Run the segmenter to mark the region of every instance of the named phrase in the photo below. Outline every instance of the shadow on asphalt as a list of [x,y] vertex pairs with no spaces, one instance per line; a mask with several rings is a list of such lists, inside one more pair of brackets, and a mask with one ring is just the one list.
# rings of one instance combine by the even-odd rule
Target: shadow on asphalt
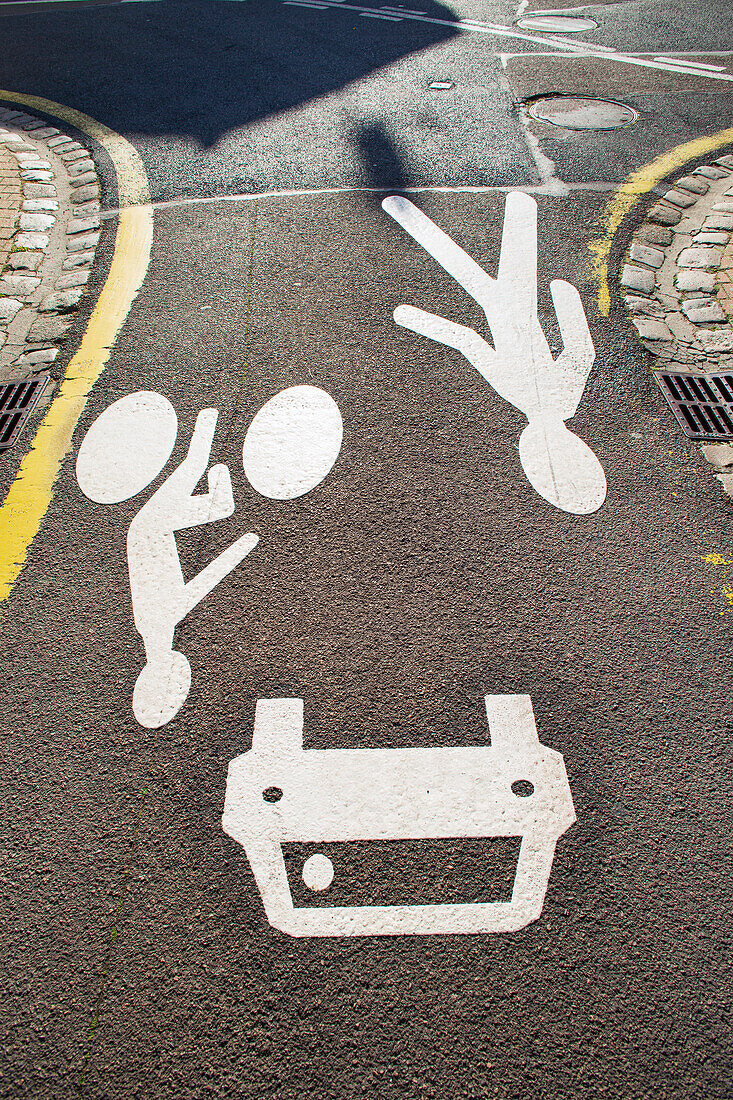
[[[212,147],[224,133],[324,96],[406,56],[457,36],[459,30],[431,23],[366,16],[349,9],[305,7],[292,0],[249,0],[245,2],[157,0],[95,7],[36,7],[3,21],[2,28],[13,40],[12,62],[2,58],[2,86],[43,96],[87,112],[121,133],[192,136],[204,147]],[[423,0],[419,10],[433,19],[456,21],[453,10],[434,0]],[[38,41],[44,41],[43,67],[38,65]],[[384,0],[373,0],[374,10],[381,8]]]

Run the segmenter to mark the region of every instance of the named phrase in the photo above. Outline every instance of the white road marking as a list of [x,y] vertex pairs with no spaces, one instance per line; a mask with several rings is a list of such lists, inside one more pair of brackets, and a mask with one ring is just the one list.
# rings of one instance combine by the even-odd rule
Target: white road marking
[[328,475],[340,452],[343,435],[343,424],[338,406],[326,392],[314,386],[298,386],[281,391],[263,406],[255,416],[247,432],[243,446],[243,465],[246,476],[256,491],[269,498],[277,500],[292,500],[310,492]]
[[[463,31],[516,39],[535,45],[546,46],[561,52],[569,51],[578,56],[612,60],[623,64],[700,76],[733,83],[733,75],[721,72],[703,71],[683,63],[671,63],[654,60],[644,60],[641,56],[618,52],[613,48],[566,39],[560,41],[555,37],[543,37],[526,33],[509,26],[473,20],[448,20],[421,14],[415,14],[405,10],[402,14],[402,19],[420,21],[435,25],[444,26]],[[324,0],[323,9],[330,8],[360,13],[380,14],[380,9],[347,3],[342,0]],[[294,0],[281,0],[286,4],[292,4]]]
[[101,504],[114,504],[129,499],[145,489],[162,470],[170,457],[177,437],[178,425],[176,413],[171,403],[159,393],[140,391],[116,401],[98,417],[87,432],[76,461],[76,476],[82,492],[90,499]]
[[306,886],[313,891],[321,892],[327,889],[331,885],[334,875],[334,867],[329,858],[320,853],[316,853],[308,858],[303,865],[302,878]]
[[596,29],[598,25],[596,20],[585,17],[566,15],[553,15],[536,13],[516,20],[518,26],[524,29],[545,32],[560,32],[573,33]]
[[[695,61],[687,61],[683,63],[690,67],[713,70],[714,71],[723,71],[725,66],[699,62]],[[654,61],[669,63],[679,65],[680,63],[679,59],[666,56],[655,56]]]
[[596,355],[579,293],[571,284],[558,279],[549,284],[565,348],[554,360],[537,315],[537,203],[529,196],[518,191],[507,196],[498,277],[491,279],[475,261],[408,199],[395,195],[383,200],[382,206],[483,308],[494,344],[493,348],[473,330],[410,306],[400,306],[394,313],[395,321],[404,327],[459,351],[500,395],[527,416],[528,423],[520,439],[520,458],[525,474],[537,492],[553,506],[579,516],[597,511],[606,497],[606,479],[601,463],[586,444],[566,428],[565,421],[575,414]]
[[[222,824],[225,832],[245,848],[270,925],[293,936],[407,935],[493,933],[518,930],[538,918],[542,910],[557,841],[576,819],[562,755],[540,744],[529,695],[489,695],[485,700],[491,743],[487,747],[303,750],[303,704],[301,699],[261,699],[257,702],[252,747],[229,764]],[[521,836],[521,847],[510,901],[459,904],[294,906],[281,847],[283,843],[475,837]],[[326,889],[338,871],[320,852],[305,863],[302,878],[314,890]],[[275,785],[283,794],[277,802],[266,801],[262,794]],[[529,797],[511,789],[520,781],[531,784]]]
[[[391,193],[391,188],[381,187],[338,186],[325,188],[275,189],[248,193],[199,196],[156,201],[151,204],[154,210],[170,209],[196,204],[248,202],[269,198],[311,197],[365,193],[385,195]],[[402,194],[470,194],[481,195],[506,194],[519,191],[523,193],[558,196],[555,179],[549,187],[543,176],[543,183],[536,185],[450,185],[440,186],[430,185],[402,188]],[[579,191],[616,191],[619,183],[611,181],[586,181],[587,182],[562,183],[562,196]],[[102,220],[116,218],[120,212],[120,208],[110,208],[98,214]],[[548,164],[554,166],[554,162],[548,160]]]
[[[127,538],[128,571],[135,626],[145,646],[146,662],[136,681],[132,703],[136,720],[146,728],[159,728],[173,719],[187,699],[191,682],[191,668],[185,655],[172,649],[176,627],[258,544],[260,536],[246,532],[188,581],[183,578],[174,532],[227,519],[235,510],[229,467],[219,463],[208,469],[208,493],[195,494],[196,486],[207,471],[218,415],[216,408],[199,412],[187,456],[132,518]],[[273,397],[255,416],[243,446],[243,465],[257,491],[278,500],[292,499],[310,491],[330,471],[341,447],[342,425],[339,409],[328,395],[314,387],[294,387]],[[159,475],[173,451],[178,427],[174,406],[158,393],[139,392],[117,400],[94,421],[80,447],[76,467],[78,485],[88,498],[101,504],[117,503],[137,495]]]

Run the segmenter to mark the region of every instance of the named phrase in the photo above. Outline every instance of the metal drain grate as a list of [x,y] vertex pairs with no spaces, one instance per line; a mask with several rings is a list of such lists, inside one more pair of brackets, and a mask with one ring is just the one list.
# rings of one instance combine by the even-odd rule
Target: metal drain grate
[[704,376],[659,371],[655,371],[654,375],[667,401],[686,435],[693,440],[733,440],[733,373],[709,374]]
[[8,381],[0,379],[0,451],[6,450],[13,445],[25,424],[26,420],[35,407],[47,386],[50,376],[45,372],[28,379]]

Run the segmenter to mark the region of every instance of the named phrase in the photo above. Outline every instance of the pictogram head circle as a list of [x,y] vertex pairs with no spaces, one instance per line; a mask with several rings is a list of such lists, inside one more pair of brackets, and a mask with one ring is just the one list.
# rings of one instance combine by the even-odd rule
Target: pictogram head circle
[[315,853],[305,861],[302,871],[302,878],[305,885],[314,892],[320,892],[326,890],[331,885],[334,875],[334,868],[330,859],[322,853]]
[[174,408],[166,398],[156,392],[140,391],[114,401],[91,425],[82,443],[76,462],[76,474],[79,487],[88,498],[100,504],[112,504],[127,500],[143,490],[157,477],[170,457],[176,440],[178,424]]
[[321,388],[306,385],[288,388],[275,395],[256,414],[247,432],[243,447],[243,463],[245,474],[255,490],[266,497],[277,500],[292,500],[314,489],[328,474],[339,454],[343,436],[343,425],[340,412],[334,400]]

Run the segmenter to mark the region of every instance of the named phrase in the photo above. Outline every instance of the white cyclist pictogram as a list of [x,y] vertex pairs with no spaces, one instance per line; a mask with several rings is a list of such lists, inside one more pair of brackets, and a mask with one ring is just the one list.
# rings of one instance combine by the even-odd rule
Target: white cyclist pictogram
[[[186,457],[168,476],[131,521],[127,538],[128,571],[135,625],[145,644],[146,663],[136,680],[132,707],[139,724],[153,729],[166,724],[178,713],[190,691],[191,671],[187,656],[173,648],[176,626],[256,547],[260,536],[250,532],[243,534],[188,581],[183,578],[174,532],[220,521],[234,514],[234,501],[229,468],[221,463],[208,467],[219,411],[206,408],[199,413]],[[243,467],[248,480],[261,495],[277,500],[292,500],[309,492],[327,475],[339,455],[342,439],[342,419],[337,405],[325,391],[313,386],[296,386],[279,392],[253,418],[243,444]],[[176,442],[178,423],[173,405],[158,392],[140,391],[115,401],[91,425],[78,454],[76,468],[78,484],[86,496],[97,503],[112,504],[127,500],[148,487],[164,468]],[[197,494],[194,489],[206,473],[209,492]]]

